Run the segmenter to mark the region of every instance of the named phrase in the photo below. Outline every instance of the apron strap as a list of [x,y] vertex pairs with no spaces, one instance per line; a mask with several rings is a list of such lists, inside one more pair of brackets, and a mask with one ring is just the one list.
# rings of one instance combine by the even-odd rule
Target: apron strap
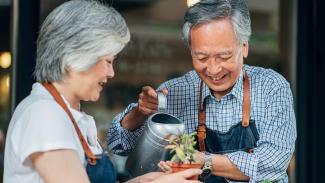
[[250,114],[250,84],[248,76],[246,71],[244,71],[244,88],[243,105],[242,121],[242,125],[243,127],[247,127],[249,126]]
[[42,83],[42,84],[54,98],[57,103],[63,108],[68,115],[71,120],[76,131],[83,148],[87,157],[90,161],[88,162],[92,165],[95,165],[96,163],[96,158],[89,147],[80,130],[71,113],[63,99],[58,91],[54,86],[52,83]]
[[200,151],[205,151],[205,145],[204,141],[206,137],[206,133],[205,116],[206,118],[205,111],[205,104],[203,104],[202,98],[202,94],[203,82],[201,79],[200,85],[200,89],[199,104],[199,117],[198,132],[197,136],[198,136],[199,147]]
[[[206,108],[202,97],[203,89],[203,80],[201,80],[200,85],[199,105],[199,115],[198,134],[198,140],[200,151],[205,151],[205,145],[204,141],[206,137],[206,128],[205,121],[206,117],[205,110]],[[242,120],[242,126],[246,128],[247,127],[249,126],[250,112],[250,84],[248,76],[246,71],[244,70],[243,86],[244,88],[243,107]]]

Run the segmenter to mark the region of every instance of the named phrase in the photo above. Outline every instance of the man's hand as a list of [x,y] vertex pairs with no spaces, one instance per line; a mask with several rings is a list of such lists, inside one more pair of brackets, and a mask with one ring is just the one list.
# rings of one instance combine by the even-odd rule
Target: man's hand
[[159,166],[160,170],[166,173],[172,173],[171,163],[173,162],[169,161],[161,161],[158,163],[158,168]]
[[[160,161],[158,164],[158,168],[159,166],[160,170],[166,173],[171,173],[172,171],[171,164],[173,163],[170,161]],[[201,152],[196,150],[194,155],[194,159],[195,163],[200,164],[203,168],[204,162],[204,156],[205,154]]]
[[[144,86],[142,89],[141,93],[139,94],[138,103],[138,107],[129,112],[126,116],[122,119],[121,124],[124,128],[129,130],[132,131],[136,129],[143,124],[149,116],[157,112],[158,108],[158,95],[157,93],[152,87],[148,86]],[[162,91],[166,96],[168,93],[167,89],[163,89]]]
[[[148,117],[149,116],[157,112],[158,108],[158,97],[157,93],[152,87],[148,86],[144,86],[142,89],[141,93],[139,94],[138,103],[138,109],[142,114],[143,115]],[[168,93],[167,89],[163,89],[162,91],[166,96]]]
[[194,157],[195,163],[201,164],[203,167],[204,164],[205,159],[204,161],[204,159],[205,153],[201,152],[196,150],[194,154]]

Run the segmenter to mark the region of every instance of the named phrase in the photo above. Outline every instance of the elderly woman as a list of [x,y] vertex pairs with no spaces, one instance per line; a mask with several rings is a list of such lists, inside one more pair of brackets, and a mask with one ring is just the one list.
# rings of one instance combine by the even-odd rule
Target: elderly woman
[[[5,152],[4,183],[35,183],[50,182],[67,183],[76,182],[80,183],[89,182],[115,182],[115,172],[112,164],[97,141],[97,131],[94,119],[80,110],[80,101],[97,101],[104,86],[114,75],[113,65],[115,56],[120,52],[130,39],[130,34],[125,22],[121,15],[111,7],[107,7],[95,1],[79,1],[75,0],[64,3],[49,14],[41,28],[37,42],[37,60],[34,74],[37,80],[32,89],[31,94],[18,105],[11,120],[8,131]],[[190,170],[181,173],[165,175],[161,173],[150,173],[136,178],[129,182],[167,182],[173,180],[173,182],[187,182],[185,178],[200,173],[200,170]]]

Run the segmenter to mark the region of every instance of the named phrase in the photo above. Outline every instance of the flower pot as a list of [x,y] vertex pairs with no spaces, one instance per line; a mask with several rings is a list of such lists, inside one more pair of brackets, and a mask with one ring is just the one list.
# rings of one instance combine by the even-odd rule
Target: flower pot
[[[171,165],[172,171],[173,173],[181,171],[192,168],[199,168],[199,170],[202,166],[201,164],[193,163],[172,163]],[[197,174],[196,176],[193,176],[189,178],[186,179],[190,180],[197,180],[198,178]]]

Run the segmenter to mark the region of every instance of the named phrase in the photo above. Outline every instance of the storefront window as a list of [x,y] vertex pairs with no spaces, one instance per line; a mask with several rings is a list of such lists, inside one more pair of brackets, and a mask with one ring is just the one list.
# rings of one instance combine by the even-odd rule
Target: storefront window
[[[138,95],[144,85],[149,85],[155,88],[161,83],[166,80],[180,76],[191,70],[192,66],[190,52],[183,43],[181,36],[183,17],[189,1],[183,0],[107,0],[106,2],[116,8],[125,18],[131,32],[131,42],[123,51],[115,65],[115,77],[108,82],[108,86],[103,92],[99,101],[95,103],[85,102],[82,106],[85,111],[95,117],[99,133],[99,138],[104,147],[106,147],[106,140],[107,130],[110,126],[113,118],[125,108],[129,103],[137,101]],[[295,78],[292,72],[295,64],[293,62],[293,44],[287,44],[292,42],[293,38],[287,35],[289,26],[290,31],[294,25],[287,23],[291,21],[292,15],[284,10],[292,6],[292,4],[277,0],[247,0],[251,15],[252,25],[252,36],[249,44],[250,48],[249,57],[245,62],[246,64],[271,68],[285,76],[294,87],[294,82]],[[11,54],[9,51],[9,25],[10,15],[9,0],[0,0],[0,21],[2,22],[0,27],[0,149],[0,158],[3,158],[3,150],[4,134],[10,119],[10,104],[9,100],[10,92],[10,84]],[[42,22],[49,12],[58,5],[64,2],[64,0],[40,0],[40,14],[39,21]],[[291,182],[294,182],[294,164],[290,165]],[[0,159],[1,166],[3,164],[2,159]]]

